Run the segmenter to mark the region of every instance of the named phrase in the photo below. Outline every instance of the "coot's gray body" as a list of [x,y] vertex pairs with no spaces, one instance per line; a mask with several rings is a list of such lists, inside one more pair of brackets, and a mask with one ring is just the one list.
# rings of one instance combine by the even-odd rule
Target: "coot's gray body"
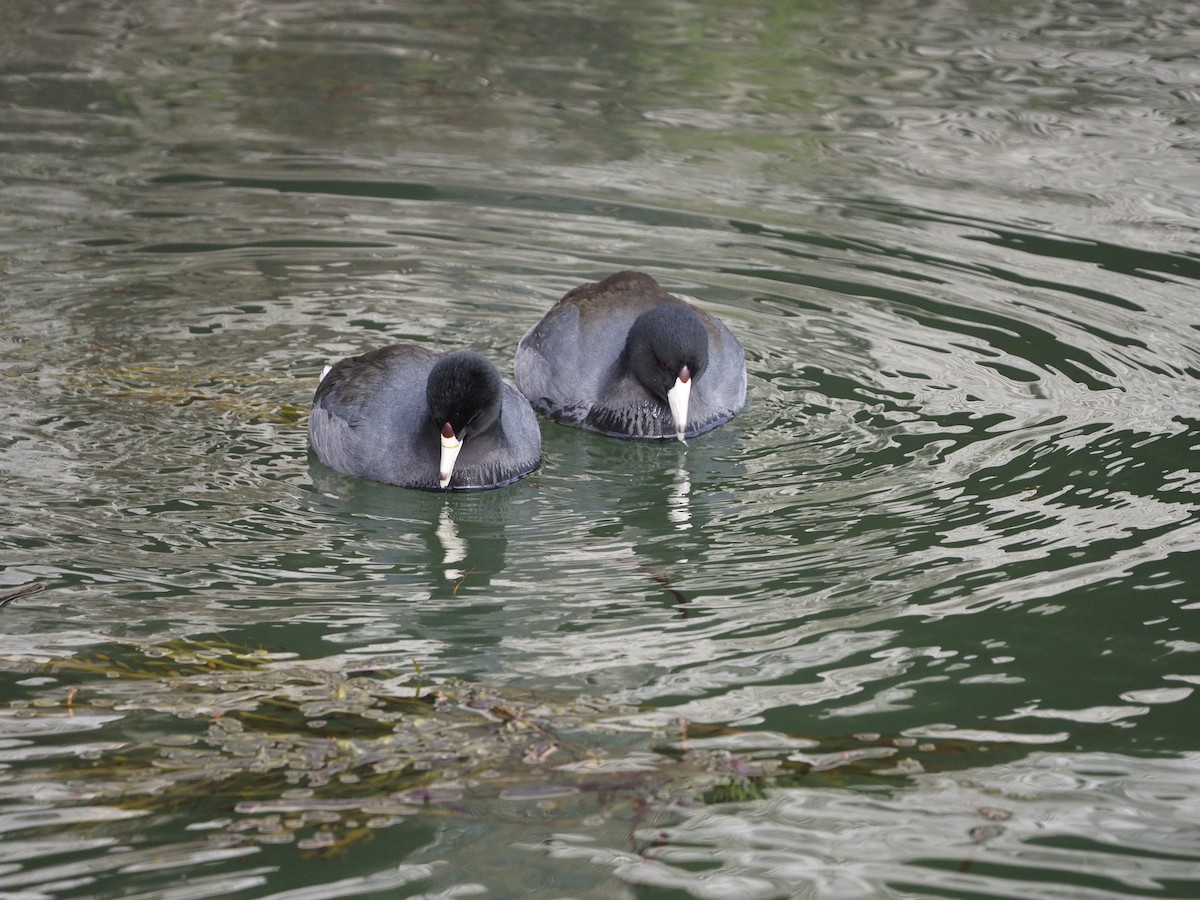
[[723,424],[745,405],[746,373],[743,348],[721,320],[664,291],[648,274],[627,271],[571,290],[520,340],[514,367],[516,385],[539,413],[559,422],[626,438],[682,440]]
[[327,371],[316,390],[309,426],[309,442],[319,461],[342,474],[410,488],[464,490],[500,487],[531,473],[540,462],[540,433],[537,420],[527,401],[483,355],[469,351],[440,354],[418,345],[393,345],[341,360]]

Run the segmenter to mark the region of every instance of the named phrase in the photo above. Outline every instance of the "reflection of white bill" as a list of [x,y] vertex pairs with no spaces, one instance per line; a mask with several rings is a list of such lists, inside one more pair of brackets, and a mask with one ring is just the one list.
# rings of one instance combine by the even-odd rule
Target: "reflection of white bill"
[[681,465],[676,468],[674,489],[668,500],[668,518],[681,530],[686,530],[690,528],[690,493],[691,487],[690,478],[684,467]]
[[[464,560],[467,555],[467,544],[459,535],[448,505],[442,508],[436,533],[443,549],[443,566],[449,567]],[[464,573],[460,570],[455,568],[445,568],[445,576],[447,580],[456,581],[463,577]]]

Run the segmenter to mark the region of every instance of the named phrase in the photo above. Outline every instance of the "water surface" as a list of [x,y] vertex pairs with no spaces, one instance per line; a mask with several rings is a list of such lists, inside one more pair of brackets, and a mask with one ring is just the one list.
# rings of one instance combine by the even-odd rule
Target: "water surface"
[[[0,44],[0,385],[4,385],[0,591],[46,585],[0,608],[0,892],[33,897],[501,896],[692,897],[1192,897],[1200,890],[1197,579],[1200,376],[1196,19],[1188,4],[770,3],[734,10],[719,4],[220,3],[15,4]],[[316,379],[327,360],[398,340],[483,350],[508,374],[519,337],[569,287],[637,267],[727,321],[747,349],[750,400],[742,416],[685,446],[618,442],[544,422],[541,470],[502,492],[443,496],[352,482],[308,460],[304,424]]]

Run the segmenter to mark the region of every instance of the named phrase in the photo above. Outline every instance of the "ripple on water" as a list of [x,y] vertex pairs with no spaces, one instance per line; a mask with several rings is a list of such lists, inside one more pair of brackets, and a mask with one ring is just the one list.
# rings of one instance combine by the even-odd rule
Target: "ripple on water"
[[[3,889],[200,896],[299,891],[522,893],[513,884],[615,893],[647,885],[699,897],[1196,893],[1195,639],[1200,347],[1196,309],[1195,14],[1191,4],[961,4],[664,4],[422,4],[140,4],[29,3],[0,40],[5,53],[4,315],[0,320],[3,581],[48,586],[3,606],[3,665],[37,681],[11,686],[12,715],[1,717]],[[391,797],[389,840],[310,861],[279,841],[281,819],[244,813],[261,837],[230,844],[244,771],[176,802],[149,773],[153,829],[126,790],[117,810],[44,773],[63,761],[106,782],[135,744],[178,760],[229,695],[187,689],[172,661],[143,679],[108,679],[110,644],[211,635],[275,652],[283,684],[303,665],[400,689],[410,675],[574,692],[639,704],[624,726],[637,762],[656,765],[650,726],[677,728],[668,757],[687,763],[682,714],[701,748],[729,751],[731,768],[760,751],[795,775],[752,801],[653,810],[657,786],[633,788],[639,804],[580,818],[567,797],[509,784],[508,807],[428,809]],[[316,376],[327,359],[399,339],[486,350],[507,372],[519,337],[565,289],[623,268],[641,268],[726,319],[747,347],[751,401],[742,416],[686,446],[620,443],[546,424],[543,468],[505,492],[449,498],[352,483],[309,464],[303,427]],[[80,690],[44,665],[99,649]],[[522,746],[518,767],[533,785],[555,762]],[[336,721],[336,695],[307,710]],[[173,696],[185,733],[162,724]],[[30,691],[65,707],[19,707]],[[332,849],[326,832],[303,845],[317,856]],[[277,817],[306,803],[288,790]]]
[[[963,775],[916,775],[909,787],[895,791],[833,789],[817,786],[778,793],[757,807],[707,807],[689,812],[679,826],[647,830],[642,837],[655,848],[639,860],[612,859],[613,870],[629,882],[675,888],[696,896],[719,896],[708,892],[708,869],[697,870],[693,862],[704,858],[751,896],[773,897],[783,893],[838,897],[885,895],[900,891],[1011,896],[1015,879],[1036,879],[1040,891],[1053,884],[1077,897],[1105,897],[1129,892],[1160,891],[1167,885],[1195,883],[1195,829],[1180,826],[1177,798],[1189,793],[1197,780],[1196,757],[1151,760],[1108,754],[1067,755],[1038,752],[1008,766],[976,768]],[[546,852],[587,854],[587,848],[556,841]]]

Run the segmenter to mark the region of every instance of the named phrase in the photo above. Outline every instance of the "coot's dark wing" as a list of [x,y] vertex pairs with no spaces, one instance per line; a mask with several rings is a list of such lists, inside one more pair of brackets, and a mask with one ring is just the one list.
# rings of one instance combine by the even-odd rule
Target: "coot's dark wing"
[[709,334],[709,350],[708,367],[703,376],[695,380],[690,398],[687,431],[689,436],[709,430],[723,423],[739,412],[745,406],[747,378],[743,348],[722,320],[701,310],[697,310]]
[[310,444],[321,462],[344,474],[392,484],[430,488],[437,488],[438,449],[437,436],[428,426],[424,388],[437,353],[415,345],[395,345],[341,360],[325,375],[317,389],[309,425]]

